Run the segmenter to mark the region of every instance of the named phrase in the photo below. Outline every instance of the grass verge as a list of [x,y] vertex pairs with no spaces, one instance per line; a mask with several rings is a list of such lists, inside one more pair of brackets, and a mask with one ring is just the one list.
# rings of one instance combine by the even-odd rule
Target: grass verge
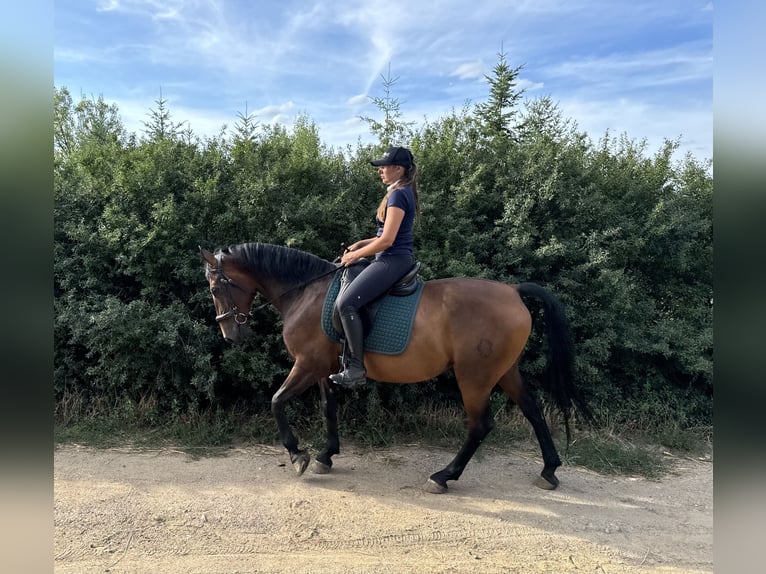
[[[75,443],[99,448],[120,447],[171,447],[185,451],[194,456],[210,456],[222,453],[230,447],[245,444],[279,444],[275,423],[270,413],[253,414],[246,406],[240,405],[226,410],[218,409],[159,418],[149,402],[128,408],[93,411],[77,416],[56,416],[54,428],[55,444]],[[685,429],[670,425],[651,428],[645,424],[635,427],[586,429],[573,425],[572,443],[568,445],[561,420],[553,413],[545,413],[554,441],[565,463],[586,468],[602,474],[642,476],[648,479],[660,479],[672,470],[673,456],[712,458],[712,428]],[[409,411],[388,412],[368,397],[367,414],[360,413],[352,402],[340,405],[338,415],[341,440],[365,448],[413,443],[457,449],[466,438],[465,416],[460,405],[432,405]],[[480,460],[487,448],[540,450],[531,427],[518,410],[493,400],[495,427],[475,456]],[[320,404],[315,409],[288,412],[295,431],[304,446],[316,451],[324,448],[325,430]]]

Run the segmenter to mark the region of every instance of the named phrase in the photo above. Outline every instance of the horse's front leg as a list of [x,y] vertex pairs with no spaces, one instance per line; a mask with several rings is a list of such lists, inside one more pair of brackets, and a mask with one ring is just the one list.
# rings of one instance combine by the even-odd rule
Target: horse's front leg
[[276,420],[281,441],[289,454],[291,463],[298,475],[302,475],[308,466],[310,459],[308,452],[299,448],[297,439],[292,429],[285,411],[286,404],[289,400],[303,392],[317,380],[312,373],[301,368],[297,361],[285,381],[272,398],[271,409]]
[[325,474],[329,472],[332,466],[332,456],[340,452],[339,445],[339,439],[337,419],[337,401],[334,391],[328,383],[328,378],[322,378],[320,382],[320,388],[322,408],[326,423],[327,437],[327,442],[324,450],[317,455],[311,469],[315,474]]

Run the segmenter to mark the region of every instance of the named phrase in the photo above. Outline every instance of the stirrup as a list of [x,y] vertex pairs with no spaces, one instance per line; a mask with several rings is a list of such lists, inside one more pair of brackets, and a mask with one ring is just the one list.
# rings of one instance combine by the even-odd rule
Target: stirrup
[[353,369],[354,373],[350,373],[351,369],[347,367],[341,372],[330,375],[330,380],[335,384],[346,387],[352,387],[364,385],[367,381],[365,369]]

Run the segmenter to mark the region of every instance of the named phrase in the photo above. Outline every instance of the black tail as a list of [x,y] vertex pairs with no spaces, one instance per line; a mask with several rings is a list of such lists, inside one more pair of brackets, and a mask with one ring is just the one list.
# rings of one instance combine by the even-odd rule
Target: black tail
[[563,305],[550,291],[535,283],[521,283],[517,288],[521,296],[531,297],[540,301],[543,305],[546,329],[549,365],[543,380],[543,387],[552,397],[556,405],[562,413],[564,417],[568,445],[570,441],[570,430],[569,421],[572,407],[577,408],[579,414],[587,422],[593,425],[594,419],[588,406],[582,399],[574,383],[574,347],[571,336]]

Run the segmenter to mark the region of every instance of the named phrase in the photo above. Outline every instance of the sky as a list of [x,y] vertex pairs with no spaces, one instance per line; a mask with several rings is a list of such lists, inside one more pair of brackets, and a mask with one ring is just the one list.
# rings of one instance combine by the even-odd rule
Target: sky
[[526,100],[547,97],[596,144],[605,134],[645,142],[650,156],[667,140],[679,140],[678,159],[689,153],[701,161],[713,158],[713,2],[703,0],[348,0],[342,3],[319,0],[55,0],[54,4],[54,85],[67,88],[74,98],[99,98],[117,105],[126,130],[140,135],[159,99],[164,99],[173,119],[201,137],[217,135],[225,125],[230,131],[243,115],[251,115],[262,124],[282,123],[290,128],[300,115],[317,125],[322,142],[338,148],[376,140],[359,116],[381,117],[371,98],[385,96],[383,77],[395,79],[390,95],[398,100],[403,120],[422,125],[488,99],[488,79],[502,51],[510,67],[522,66],[517,80]]

